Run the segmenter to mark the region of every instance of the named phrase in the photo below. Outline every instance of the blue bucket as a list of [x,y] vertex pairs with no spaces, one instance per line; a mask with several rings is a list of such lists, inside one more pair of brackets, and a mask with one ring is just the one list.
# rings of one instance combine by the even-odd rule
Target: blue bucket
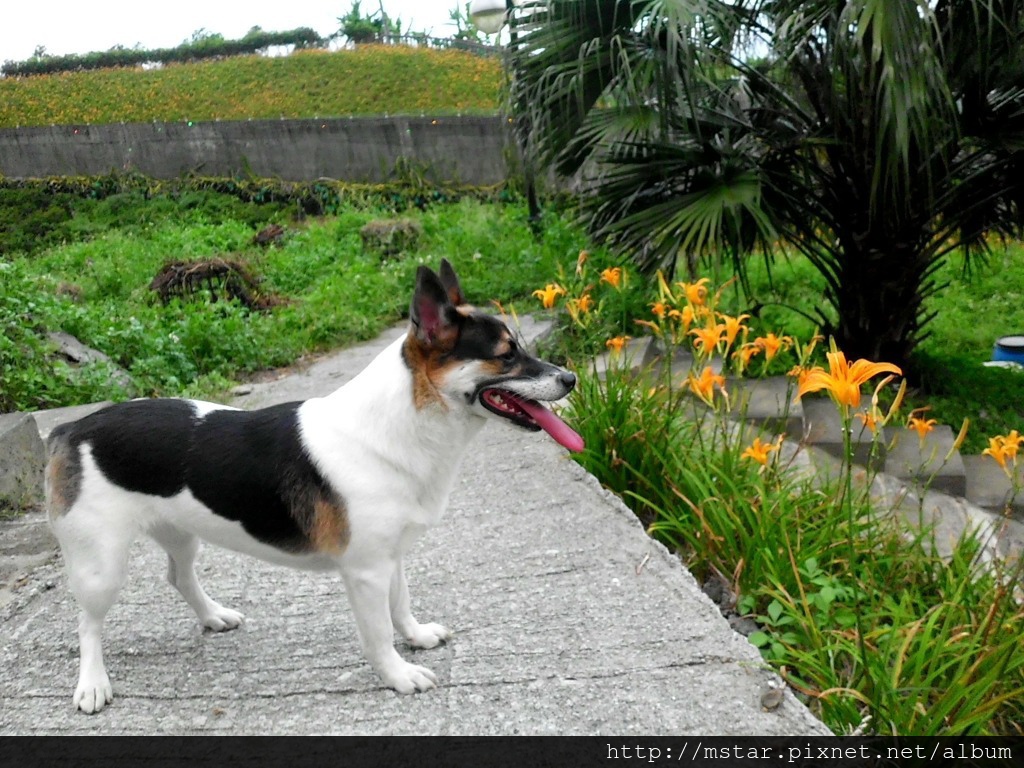
[[997,340],[995,344],[992,356],[992,361],[1010,362],[1024,365],[1024,335],[1013,335],[1001,337]]

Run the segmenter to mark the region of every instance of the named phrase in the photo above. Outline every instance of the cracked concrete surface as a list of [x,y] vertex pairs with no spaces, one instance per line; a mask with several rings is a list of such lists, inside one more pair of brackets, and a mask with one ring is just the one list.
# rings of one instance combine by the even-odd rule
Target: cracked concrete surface
[[[829,733],[788,690],[779,707],[765,712],[759,700],[779,679],[762,666],[758,652],[726,622],[679,561],[649,537],[627,509],[546,437],[491,423],[468,454],[444,521],[417,543],[406,564],[415,613],[421,621],[439,621],[456,633],[448,645],[418,652],[398,644],[401,653],[438,673],[440,688],[406,698],[384,688],[360,654],[354,622],[337,576],[292,571],[207,546],[199,557],[199,576],[212,597],[247,614],[242,628],[223,634],[203,633],[190,610],[164,579],[165,557],[153,542],[139,542],[133,550],[128,582],[107,620],[105,654],[115,693],[114,703],[95,717],[78,714],[70,704],[77,673],[76,611],[58,560],[34,568],[0,612],[0,681],[5,691],[0,734],[402,734],[805,735]],[[302,372],[258,386],[238,402],[252,407],[331,391],[356,372],[396,334],[394,330],[373,343],[332,355]]]

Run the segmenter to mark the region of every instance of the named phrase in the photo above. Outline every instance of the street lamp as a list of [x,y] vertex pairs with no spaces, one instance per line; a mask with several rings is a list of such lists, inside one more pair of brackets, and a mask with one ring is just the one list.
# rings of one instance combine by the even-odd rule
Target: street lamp
[[[517,37],[512,19],[513,9],[533,0],[472,0],[469,6],[469,15],[474,25],[485,34],[498,34],[507,23],[510,27],[510,47],[515,48]],[[524,178],[530,223],[535,233],[539,232],[540,212],[536,191],[533,166],[526,144],[526,127],[525,118],[520,115],[517,119],[517,137],[520,142],[524,172]]]
[[474,24],[478,29],[486,34],[497,34],[506,23],[506,15],[511,10],[512,0],[472,0],[469,7],[469,15]]

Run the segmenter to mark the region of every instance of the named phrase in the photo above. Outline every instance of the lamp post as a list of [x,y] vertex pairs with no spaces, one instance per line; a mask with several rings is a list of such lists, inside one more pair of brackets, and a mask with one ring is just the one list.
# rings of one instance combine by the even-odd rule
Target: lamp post
[[505,24],[513,6],[512,0],[472,0],[469,7],[469,14],[474,24],[478,29],[486,34],[497,34]]
[[[469,15],[475,26],[486,34],[498,34],[504,26],[508,25],[510,32],[510,49],[514,49],[517,41],[517,35],[512,17],[515,7],[523,4],[524,0],[472,0],[469,6]],[[535,234],[539,232],[540,210],[537,198],[532,160],[529,155],[527,145],[527,130],[526,118],[521,115],[516,115],[516,127],[515,131],[520,147],[523,165],[524,183],[528,207],[530,225]],[[511,77],[515,80],[514,70]]]

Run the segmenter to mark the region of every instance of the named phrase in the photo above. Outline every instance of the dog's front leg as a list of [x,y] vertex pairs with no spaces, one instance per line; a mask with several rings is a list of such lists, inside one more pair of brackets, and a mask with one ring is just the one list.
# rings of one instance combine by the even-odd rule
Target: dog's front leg
[[428,669],[405,662],[394,648],[394,628],[389,604],[392,580],[400,563],[396,559],[371,565],[342,567],[342,575],[356,621],[364,654],[386,684],[400,693],[408,694],[433,688],[437,683],[436,675]]
[[391,616],[395,627],[412,648],[430,649],[451,638],[452,633],[442,625],[434,623],[420,624],[411,613],[409,593],[402,560],[399,560],[391,582],[390,599]]

